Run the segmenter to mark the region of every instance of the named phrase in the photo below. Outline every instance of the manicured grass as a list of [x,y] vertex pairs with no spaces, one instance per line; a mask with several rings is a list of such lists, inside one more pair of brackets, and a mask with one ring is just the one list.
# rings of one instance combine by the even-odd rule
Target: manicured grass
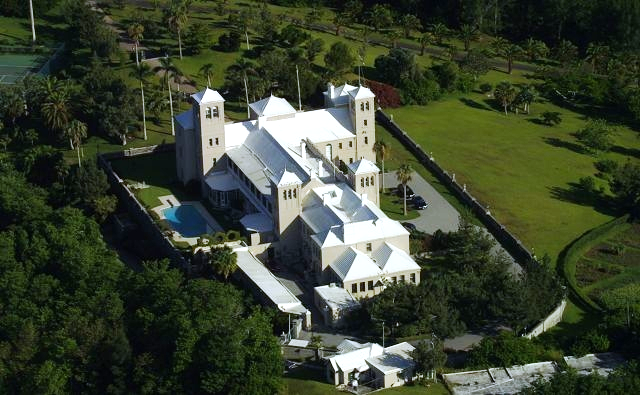
[[[421,145],[425,151],[432,152],[437,162],[456,177],[461,184],[465,184],[478,200],[487,205],[499,220],[540,255],[546,252],[555,260],[562,249],[584,232],[611,219],[613,214],[602,209],[596,209],[579,195],[572,186],[578,179],[596,173],[592,163],[597,159],[583,152],[572,134],[585,124],[585,116],[548,103],[534,103],[531,115],[505,115],[493,107],[492,101],[482,94],[473,93],[466,95],[454,95],[425,106],[409,106],[388,111],[397,123]],[[600,158],[610,158],[621,162],[633,158],[615,152],[636,152],[640,144],[636,133],[622,126],[616,136],[616,149]],[[556,111],[562,113],[563,123],[556,127],[538,125],[537,119],[542,111]]]
[[395,188],[392,188],[384,192],[380,193],[380,207],[389,218],[400,221],[414,219],[419,217],[419,213],[418,210],[414,209],[411,201],[407,201],[407,214],[405,217],[404,212],[403,199],[395,194]]

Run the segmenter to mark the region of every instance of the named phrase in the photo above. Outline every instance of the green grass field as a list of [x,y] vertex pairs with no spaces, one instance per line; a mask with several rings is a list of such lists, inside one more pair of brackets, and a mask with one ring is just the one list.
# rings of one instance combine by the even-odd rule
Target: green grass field
[[397,196],[395,186],[380,193],[380,208],[392,219],[400,221],[414,219],[419,217],[419,212],[413,208],[411,201],[407,201],[407,216],[404,215],[404,208],[402,198]]

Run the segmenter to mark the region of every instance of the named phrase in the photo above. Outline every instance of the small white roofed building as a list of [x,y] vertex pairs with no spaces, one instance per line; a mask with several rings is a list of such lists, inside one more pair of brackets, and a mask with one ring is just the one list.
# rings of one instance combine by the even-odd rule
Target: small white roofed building
[[346,340],[338,346],[339,353],[327,359],[327,380],[334,385],[349,384],[355,381],[373,388],[389,388],[403,385],[415,379],[415,364],[410,353],[415,349],[411,344],[404,342],[386,348],[374,343],[361,344],[350,340]]
[[379,208],[379,170],[375,163],[375,96],[367,87],[346,85],[337,88],[330,84],[325,94],[326,108],[310,111],[297,111],[284,99],[272,95],[249,105],[250,119],[242,122],[225,122],[223,97],[216,91],[207,88],[193,95],[193,107],[176,117],[176,158],[178,179],[184,184],[199,183],[204,197],[215,207],[226,211],[242,225],[250,245],[248,250],[264,260],[276,260],[303,273],[306,279],[316,285],[335,283],[356,298],[371,296],[381,291],[387,282],[400,281],[419,283],[421,269],[409,256],[409,233],[396,221],[389,219]]
[[326,324],[332,327],[342,327],[344,323],[345,314],[359,307],[359,303],[348,291],[341,287],[336,286],[334,282],[328,285],[320,286],[314,288],[314,303],[323,315],[324,320]]

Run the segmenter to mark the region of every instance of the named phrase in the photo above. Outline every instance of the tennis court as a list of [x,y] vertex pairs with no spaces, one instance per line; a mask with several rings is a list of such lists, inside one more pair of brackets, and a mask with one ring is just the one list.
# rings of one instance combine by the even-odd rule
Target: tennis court
[[33,73],[37,73],[43,65],[47,61],[47,57],[40,54],[19,53],[0,53],[0,84],[14,84],[22,80],[27,75]]

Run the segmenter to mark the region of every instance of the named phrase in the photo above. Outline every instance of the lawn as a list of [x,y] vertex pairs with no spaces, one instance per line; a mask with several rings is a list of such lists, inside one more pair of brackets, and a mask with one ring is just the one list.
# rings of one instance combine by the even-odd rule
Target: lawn
[[[297,368],[287,373],[284,378],[285,385],[285,389],[284,393],[290,395],[316,395],[345,394],[345,392],[339,391],[332,385],[326,382],[324,371],[301,368]],[[430,395],[447,395],[450,393],[443,384],[433,384],[427,387],[417,385],[413,386],[405,386],[383,390],[375,393],[386,394],[400,394],[411,395],[415,394]]]
[[414,219],[419,217],[419,212],[413,208],[411,201],[407,201],[407,216],[404,215],[404,208],[402,198],[397,196],[395,187],[380,193],[380,207],[389,218],[400,221]]
[[[466,95],[454,95],[425,106],[408,106],[388,111],[397,123],[421,145],[425,151],[432,152],[437,162],[456,177],[480,201],[489,206],[494,215],[529,247],[539,254],[548,253],[554,261],[563,248],[586,231],[611,219],[613,214],[601,209],[596,209],[578,196],[572,186],[579,178],[592,175],[596,172],[593,163],[599,158],[583,153],[572,134],[585,124],[585,116],[548,103],[534,103],[531,115],[505,115],[493,107],[492,101],[482,94],[473,93]],[[600,157],[622,161],[633,158],[617,152],[638,152],[640,141],[634,131],[622,126],[615,137],[616,146],[611,152]],[[543,111],[556,111],[562,114],[563,122],[557,127],[542,126],[536,120]],[[384,138],[384,133],[377,134]]]

